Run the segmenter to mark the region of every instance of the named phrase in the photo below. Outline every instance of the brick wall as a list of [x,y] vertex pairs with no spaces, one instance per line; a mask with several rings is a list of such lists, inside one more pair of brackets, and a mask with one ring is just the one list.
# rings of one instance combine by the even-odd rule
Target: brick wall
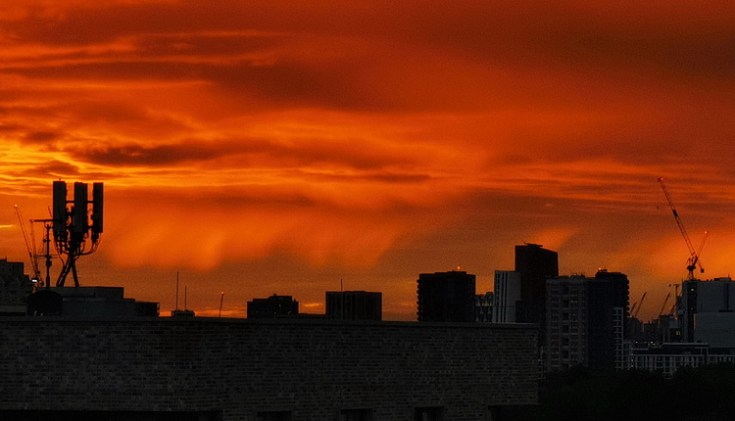
[[294,420],[336,420],[340,409],[372,408],[375,420],[412,420],[414,407],[443,406],[447,420],[485,420],[489,406],[535,404],[537,400],[536,330],[526,325],[448,324],[306,320],[163,319],[116,321],[17,318],[0,321],[0,411],[20,410],[77,411],[220,411],[224,420],[252,420],[258,411],[291,410]]

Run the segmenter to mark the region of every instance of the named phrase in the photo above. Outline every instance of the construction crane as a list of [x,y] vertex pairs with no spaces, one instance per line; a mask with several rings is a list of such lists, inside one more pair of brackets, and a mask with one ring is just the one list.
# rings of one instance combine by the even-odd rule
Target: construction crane
[[637,316],[639,311],[642,306],[647,294],[647,291],[645,291],[642,296],[640,300],[634,304],[631,310],[632,316],[632,317],[637,319]]
[[[684,239],[690,255],[688,259],[686,268],[688,272],[688,280],[695,280],[695,274],[694,276],[695,269],[699,266],[701,274],[705,272],[699,261],[699,254],[693,245],[679,215],[667,190],[662,177],[659,177],[658,180],[660,184],[679,229]],[[699,250],[704,246],[704,239]],[[706,238],[706,233],[705,234],[705,240]]]
[[27,234],[20,209],[18,205],[14,205],[16,214],[23,237],[26,248],[29,256],[33,271],[32,279],[38,281],[41,279],[41,275],[37,259],[37,255],[35,247],[35,241],[33,236],[30,240]]
[[669,300],[671,296],[671,292],[669,291],[666,296],[659,312],[658,316],[659,318],[664,315],[664,311]]

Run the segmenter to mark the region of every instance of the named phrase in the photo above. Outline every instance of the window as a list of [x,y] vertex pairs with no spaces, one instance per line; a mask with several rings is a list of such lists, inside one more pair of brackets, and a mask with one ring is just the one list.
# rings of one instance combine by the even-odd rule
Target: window
[[415,409],[415,421],[444,421],[444,407],[421,407]]
[[340,411],[339,421],[373,421],[373,415],[371,409],[344,409]]
[[257,413],[256,420],[259,421],[292,421],[292,416],[291,411],[263,411]]

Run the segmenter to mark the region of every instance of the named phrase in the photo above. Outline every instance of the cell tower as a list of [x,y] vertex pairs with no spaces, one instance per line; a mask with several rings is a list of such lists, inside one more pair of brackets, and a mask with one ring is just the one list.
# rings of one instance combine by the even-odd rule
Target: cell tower
[[52,228],[55,248],[63,263],[62,270],[56,283],[56,287],[63,287],[70,271],[74,280],[75,287],[79,286],[76,264],[76,260],[81,256],[91,254],[98,248],[100,236],[103,231],[103,183],[93,183],[92,192],[92,200],[89,200],[87,183],[75,182],[73,200],[67,200],[67,184],[63,181],[53,181],[53,190]]

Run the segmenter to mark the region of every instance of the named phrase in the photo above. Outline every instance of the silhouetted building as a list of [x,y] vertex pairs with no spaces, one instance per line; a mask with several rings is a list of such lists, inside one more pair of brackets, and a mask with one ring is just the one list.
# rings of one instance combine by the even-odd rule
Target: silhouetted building
[[175,309],[171,311],[171,317],[175,318],[182,319],[194,318],[196,315],[194,311],[190,309]]
[[356,320],[371,320],[378,321],[382,320],[382,293],[378,292],[354,291],[338,291],[334,292],[326,292],[326,319]]
[[526,243],[528,244],[515,246],[515,271],[520,273],[521,285],[521,298],[516,304],[516,322],[523,323],[538,323],[543,333],[546,296],[545,292],[546,284],[546,279],[558,276],[558,253],[545,249],[541,245]]
[[627,324],[629,280],[626,275],[619,272],[610,272],[602,268],[589,283],[590,304],[589,315],[590,334],[589,339],[589,366],[595,368],[615,368],[622,369],[625,365],[625,351],[623,343],[625,339],[625,329]]
[[[670,343],[681,342],[681,329],[679,320],[675,318],[673,314],[664,314],[657,317],[659,318],[653,321],[656,323],[656,342],[661,343]],[[628,333],[626,330],[626,336]]]
[[720,346],[735,347],[735,283],[729,276],[706,281],[694,280],[687,280],[682,282],[682,306],[683,314],[680,318],[682,337],[685,342],[713,342]]
[[701,342],[676,342],[673,343],[648,344],[631,348],[628,359],[629,365],[625,368],[660,372],[667,377],[672,377],[681,367],[690,367],[694,368],[706,365],[723,364],[735,364],[735,349],[714,347],[707,343]]
[[548,279],[546,289],[548,296],[546,306],[547,313],[546,340],[546,369],[550,371],[563,370],[578,365],[588,365],[588,337],[589,333],[587,315],[589,307],[589,296],[587,287],[588,279],[581,276],[573,276]]
[[275,294],[267,298],[257,298],[247,302],[247,318],[267,318],[296,317],[299,315],[299,306],[298,301],[294,300],[292,296],[280,296]]
[[420,274],[418,281],[418,321],[423,322],[474,322],[475,285],[476,276],[463,271],[451,271],[449,272],[439,272],[431,274]]
[[26,310],[26,314],[30,316],[61,316],[63,307],[63,297],[58,293],[46,288],[43,288],[29,296]]
[[32,293],[33,288],[33,284],[28,275],[24,274],[24,264],[21,262],[10,262],[6,259],[0,259],[0,315],[24,314],[28,296]]
[[[635,369],[661,372],[666,377],[671,377],[676,371],[682,367],[691,367],[693,368],[705,365],[709,363],[709,348],[707,344],[682,343],[666,343],[656,346],[635,348],[631,350],[630,363],[630,368]],[[729,355],[729,361],[726,359],[717,359],[718,355],[713,355],[713,363],[718,363],[727,362],[731,363],[735,362],[735,355]]]
[[511,271],[502,271],[496,270],[494,276],[494,288],[493,323],[516,323],[516,304],[521,298],[521,277],[519,272]]
[[124,298],[124,287],[96,287],[64,287],[42,288],[28,298],[27,314],[31,316],[60,316],[66,318],[93,319],[121,319],[141,317],[159,317],[159,304],[155,302],[145,302],[137,301],[131,298]]
[[547,280],[546,325],[546,366],[549,371],[566,369],[573,366],[580,365],[592,368],[625,368],[624,334],[626,321],[628,280],[624,274],[603,271],[597,273],[594,279],[582,276],[560,277]]
[[[660,338],[662,336],[659,327],[659,321],[655,320],[644,322],[635,317],[631,316],[628,320],[626,327],[626,338],[631,342],[634,347],[658,342],[661,343]],[[681,342],[680,341],[670,341],[673,342]]]
[[493,319],[494,292],[487,292],[484,294],[475,296],[475,322],[488,323],[492,323]]

